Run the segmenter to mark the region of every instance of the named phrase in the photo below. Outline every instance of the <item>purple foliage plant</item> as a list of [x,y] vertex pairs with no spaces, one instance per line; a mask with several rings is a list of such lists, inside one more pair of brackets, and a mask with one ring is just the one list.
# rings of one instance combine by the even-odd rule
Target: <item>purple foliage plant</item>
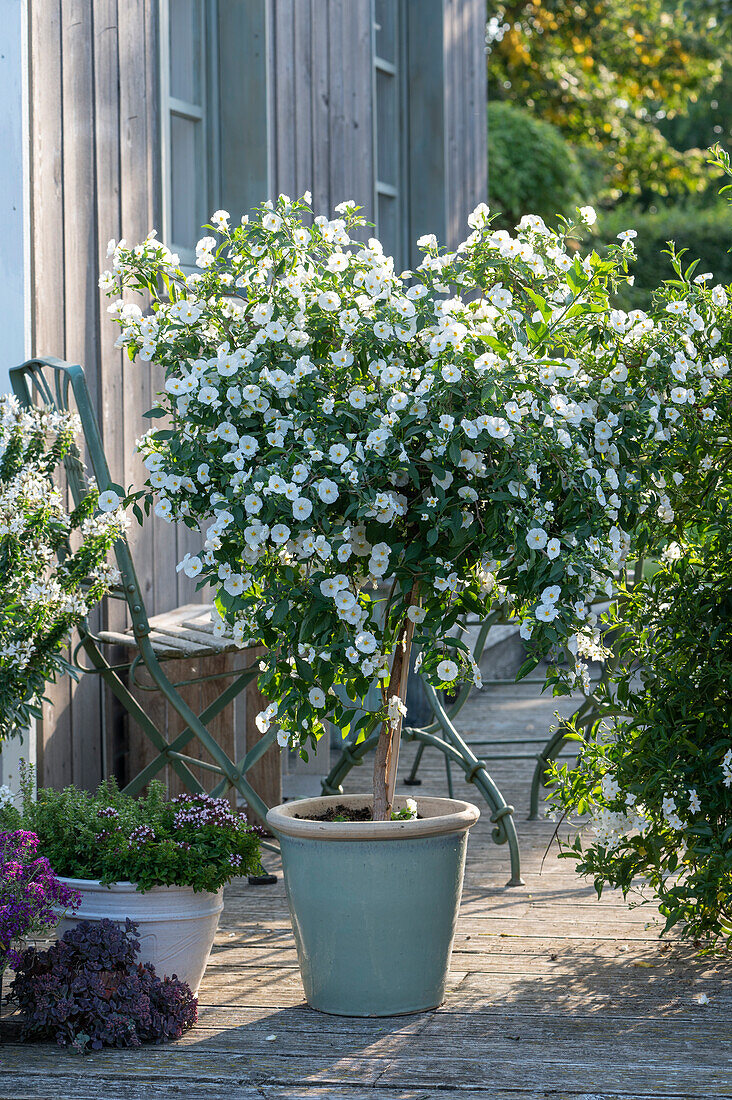
[[26,950],[22,955],[12,987],[12,994],[22,1013],[22,1038],[55,1039],[58,1044],[85,1053],[107,1046],[136,1047],[147,1041],[159,1043],[178,1038],[197,1021],[197,1000],[188,985],[175,978],[158,978],[153,966],[135,962],[140,949],[136,924],[127,918],[124,927],[105,919],[98,922],[82,921],[46,951]]

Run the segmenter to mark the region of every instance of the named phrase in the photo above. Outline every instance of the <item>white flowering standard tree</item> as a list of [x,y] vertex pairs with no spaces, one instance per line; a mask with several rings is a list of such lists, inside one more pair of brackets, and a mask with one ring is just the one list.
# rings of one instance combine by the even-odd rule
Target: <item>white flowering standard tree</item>
[[[560,220],[558,230],[529,215],[513,233],[494,231],[485,205],[470,215],[470,237],[454,251],[442,251],[433,237],[421,238],[424,258],[414,272],[397,272],[377,240],[355,241],[364,224],[354,203],[342,203],[333,219],[312,216],[308,201],[281,196],[232,227],[227,211],[218,211],[197,250],[199,272],[186,275],[154,234],[133,249],[111,241],[112,270],[101,276],[127,352],[163,366],[165,386],[151,417],[168,417],[140,440],[158,516],[205,530],[200,551],[177,566],[213,589],[222,624],[241,643],[254,638],[267,647],[259,682],[272,704],[257,718],[262,731],[276,721],[281,742],[307,751],[321,733],[327,715],[346,733],[381,727],[374,772],[374,820],[390,819],[411,644],[419,644],[422,674],[437,688],[481,680],[474,658],[452,628],[465,613],[485,616],[498,600],[519,623],[535,663],[554,646],[566,645],[574,658],[568,683],[587,683],[586,658],[603,651],[591,606],[635,548],[673,520],[674,482],[666,483],[670,454],[691,455],[727,381],[728,363],[718,350],[721,330],[730,320],[721,290],[697,283],[653,317],[611,309],[609,292],[627,273],[634,233],[626,232],[607,258],[580,252],[577,229],[595,217],[588,207],[579,212],[579,227]],[[381,707],[364,715],[360,705],[375,679],[380,683]],[[152,296],[148,315],[123,296],[130,290]]]
[[126,520],[119,496],[113,492],[98,494],[93,485],[81,505],[70,514],[52,477],[72,447],[80,427],[76,416],[44,409],[21,409],[15,397],[0,396],[0,742],[23,732],[32,716],[40,716],[40,703],[46,683],[71,668],[63,655],[71,630],[80,623],[118,577],[117,570],[108,564],[108,555],[115,541],[125,532]]

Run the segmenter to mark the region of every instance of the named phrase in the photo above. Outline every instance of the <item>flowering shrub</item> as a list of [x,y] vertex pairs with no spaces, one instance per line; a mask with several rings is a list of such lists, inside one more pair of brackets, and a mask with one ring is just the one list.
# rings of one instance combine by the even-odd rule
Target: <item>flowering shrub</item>
[[623,596],[619,617],[613,625],[620,663],[598,700],[597,721],[580,739],[580,755],[576,767],[554,765],[554,803],[566,813],[590,813],[592,827],[588,835],[578,835],[565,845],[564,855],[576,859],[579,872],[593,877],[599,895],[606,883],[625,892],[639,883],[646,900],[659,902],[667,930],[677,924],[684,935],[711,942],[732,937],[732,736],[729,723],[732,706],[732,530],[728,494],[718,528],[706,530],[703,544],[679,547],[676,543],[655,575]]
[[58,914],[53,907],[75,910],[80,903],[80,896],[58,880],[48,860],[37,855],[38,839],[34,832],[18,831],[0,831],[0,977],[8,961],[16,966],[19,956],[13,947],[14,943],[28,936],[42,936],[57,924]]
[[[466,611],[483,616],[499,600],[534,644],[532,662],[565,641],[576,659],[571,682],[587,683],[586,657],[603,652],[589,603],[606,589],[634,546],[657,538],[657,528],[673,521],[676,484],[663,478],[668,452],[711,464],[700,443],[730,369],[719,344],[730,317],[725,292],[701,283],[670,289],[657,316],[611,309],[609,295],[633,258],[632,231],[624,232],[607,259],[577,251],[577,228],[562,220],[556,230],[534,215],[523,218],[514,234],[494,230],[484,204],[470,216],[471,236],[453,252],[441,251],[434,236],[421,238],[424,259],[414,272],[398,273],[375,238],[362,245],[351,236],[364,226],[354,203],[340,204],[333,219],[312,216],[307,202],[281,196],[235,226],[222,210],[197,248],[199,272],[186,276],[154,234],[133,249],[110,242],[113,267],[100,282],[113,295],[129,289],[152,295],[150,315],[119,296],[110,308],[130,356],[158,362],[165,368],[165,390],[151,416],[170,418],[141,440],[157,515],[206,529],[200,554],[186,556],[177,568],[212,585],[222,621],[241,643],[253,637],[267,646],[259,685],[273,702],[258,718],[262,730],[276,719],[282,742],[305,747],[319,736],[326,713],[345,732],[382,723],[375,768],[375,817],[388,818],[405,693],[407,653],[414,632],[424,675],[438,688],[481,679],[472,656],[450,629]],[[381,707],[353,723],[353,717],[375,676],[381,684]],[[591,224],[595,211],[583,207],[579,220]],[[389,597],[379,595],[384,577],[389,579]]]
[[[563,855],[576,859],[579,872],[593,876],[599,894],[607,883],[626,892],[639,885],[646,899],[657,901],[666,919],[665,930],[677,925],[683,934],[711,944],[730,941],[732,934],[732,739],[730,724],[732,703],[732,406],[729,392],[718,400],[713,463],[709,462],[712,439],[705,441],[681,486],[674,527],[677,540],[668,544],[655,572],[633,588],[622,590],[608,622],[618,659],[607,686],[596,691],[597,719],[591,729],[575,733],[581,744],[576,767],[554,766],[554,803],[566,814],[590,814],[591,833],[566,843]],[[732,177],[729,159],[717,149],[714,162]],[[711,295],[724,304],[730,291],[718,286]],[[687,293],[690,285],[677,263],[678,285]],[[721,350],[729,352],[731,330],[725,326]]]
[[22,955],[11,991],[23,1014],[22,1037],[28,1039],[55,1039],[60,1046],[70,1045],[81,1054],[105,1047],[138,1047],[149,1040],[159,1043],[179,1037],[197,1021],[197,1002],[188,985],[175,978],[159,978],[151,964],[135,963],[140,949],[136,925],[128,919],[124,929],[105,919],[99,922],[82,921],[46,951],[27,950]]
[[254,873],[259,867],[259,838],[262,830],[248,826],[244,815],[232,812],[227,801],[204,795],[184,795],[168,800],[161,782],[151,781],[146,796],[136,799],[120,792],[113,779],[105,781],[94,794],[71,787],[59,792],[49,788],[39,790],[36,801],[33,797],[30,769],[26,769],[22,781],[22,811],[10,806],[0,808],[0,826],[30,828],[37,834],[39,847],[60,875],[71,878],[98,879],[105,883],[130,880],[142,891],[158,885],[176,885],[214,892],[236,875]]
[[53,475],[73,446],[78,426],[76,417],[42,409],[22,410],[15,398],[4,394],[0,398],[0,741],[25,730],[32,715],[41,715],[38,706],[46,682],[70,668],[61,653],[72,628],[80,622],[119,576],[106,560],[111,546],[124,530],[125,520],[117,494],[98,495],[93,487],[83,503],[69,515],[65,509],[61,492],[53,483]]

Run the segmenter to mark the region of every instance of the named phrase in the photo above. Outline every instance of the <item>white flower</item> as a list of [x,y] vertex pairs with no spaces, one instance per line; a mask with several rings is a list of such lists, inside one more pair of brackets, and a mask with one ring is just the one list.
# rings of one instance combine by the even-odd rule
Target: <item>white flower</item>
[[597,214],[595,210],[592,206],[584,206],[579,209],[579,215],[581,220],[588,226],[594,225],[597,219]]
[[369,631],[362,631],[355,637],[355,647],[361,652],[367,654],[373,653],[376,649],[377,644],[375,635]]
[[230,215],[228,211],[224,210],[217,210],[211,217],[211,224],[220,231],[222,231],[228,228]]
[[321,308],[326,311],[331,312],[340,308],[341,300],[337,293],[331,291],[322,292],[318,297],[318,303]]
[[232,573],[223,584],[224,589],[230,596],[236,596],[244,592],[247,586],[247,582],[244,576],[238,573]]
[[276,524],[271,528],[270,536],[273,542],[279,545],[286,543],[290,537],[291,532],[289,527],[285,524]]
[[395,695],[389,698],[387,708],[388,718],[391,723],[397,723],[407,714],[407,708],[399,696]]
[[616,799],[620,793],[620,787],[615,777],[609,773],[605,773],[602,778],[601,783],[601,789],[604,797],[609,801]]
[[441,682],[451,682],[455,680],[458,674],[458,667],[456,663],[449,658],[440,662],[437,667],[437,674]]
[[415,624],[419,624],[424,621],[426,614],[425,610],[415,605],[410,605],[407,611],[407,615],[411,622]]
[[547,556],[551,559],[558,557],[561,551],[561,544],[558,538],[553,538],[547,542],[546,549]]
[[548,623],[553,621],[557,618],[559,613],[557,607],[552,603],[541,603],[535,610],[535,615],[538,621]]
[[504,418],[493,416],[479,418],[484,421],[483,426],[493,438],[502,439],[510,435],[511,431],[510,426]]
[[527,534],[527,542],[530,548],[540,550],[546,546],[548,537],[545,531],[541,528],[531,528]]
[[176,568],[178,572],[183,571],[187,577],[194,578],[200,574],[203,568],[203,564],[200,558],[187,552],[181,562],[179,562]]
[[117,509],[122,501],[120,497],[114,490],[106,490],[99,495],[98,502],[99,509],[103,512],[111,512]]
[[329,449],[329,456],[333,462],[339,465],[347,459],[349,454],[348,448],[341,444],[334,444]]
[[488,205],[483,202],[479,203],[468,217],[468,225],[473,229],[481,229],[487,224],[490,212]]
[[244,500],[244,507],[248,514],[256,514],[262,509],[263,503],[262,499],[257,493],[251,493],[246,496]]
[[325,478],[320,481],[317,486],[317,492],[320,499],[326,503],[332,503],[338,498],[339,492],[337,484],[330,479]]
[[292,504],[293,517],[298,520],[305,520],[311,515],[313,507],[311,501],[304,497],[298,497]]
[[458,383],[462,378],[462,372],[459,367],[452,364],[445,364],[441,370],[441,375],[444,381],[448,383]]
[[335,594],[334,598],[337,609],[341,612],[350,611],[357,603],[355,595],[349,589],[338,589]]
[[308,698],[312,706],[318,709],[322,708],[324,706],[326,699],[324,692],[318,687],[312,687],[308,693]]

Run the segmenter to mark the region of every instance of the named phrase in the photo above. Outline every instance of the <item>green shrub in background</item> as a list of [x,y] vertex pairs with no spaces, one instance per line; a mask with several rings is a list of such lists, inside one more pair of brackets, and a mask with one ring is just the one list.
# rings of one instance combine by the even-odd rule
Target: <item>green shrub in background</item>
[[638,235],[634,242],[637,257],[630,268],[636,279],[633,286],[622,285],[616,300],[620,307],[629,310],[635,308],[648,309],[652,289],[661,285],[664,280],[674,277],[669,257],[663,253],[668,247],[667,241],[674,241],[677,250],[688,249],[684,266],[697,257],[700,261],[694,275],[711,272],[715,283],[729,284],[732,280],[732,256],[727,251],[732,248],[732,221],[727,203],[717,202],[704,208],[678,204],[670,205],[655,212],[643,212],[632,206],[624,205],[600,214],[594,228],[596,249],[617,242],[617,233],[634,228]]
[[526,212],[538,214],[548,221],[553,221],[557,210],[569,208],[586,200],[590,189],[580,161],[573,148],[553,125],[505,102],[488,103],[488,187],[490,208],[500,211],[502,224],[513,227]]

